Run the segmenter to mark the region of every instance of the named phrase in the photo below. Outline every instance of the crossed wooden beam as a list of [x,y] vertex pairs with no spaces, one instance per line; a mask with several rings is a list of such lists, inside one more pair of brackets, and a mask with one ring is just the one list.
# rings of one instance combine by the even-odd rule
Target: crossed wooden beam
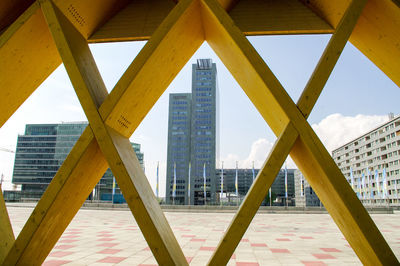
[[0,236],[4,236],[5,242],[0,247],[0,263],[7,265],[41,264],[45,259],[102,175],[110,167],[135,218],[159,265],[188,265],[185,257],[158,203],[129,141],[131,135],[177,74],[200,46],[206,40],[228,68],[278,138],[274,146],[245,199],[209,262],[210,265],[222,265],[227,263],[253,218],[286,157],[290,154],[313,188],[353,249],[364,264],[398,264],[397,259],[361,203],[307,121],[308,117],[335,65],[348,39],[367,0],[352,0],[331,38],[314,72],[296,105],[245,36],[234,24],[229,16],[216,0],[181,0],[161,24],[109,94],[106,89],[88,46],[87,41],[50,0],[39,0],[28,11],[32,14],[41,8],[61,58],[89,122],[88,126],[55,176],[15,241],[2,196],[0,200]]

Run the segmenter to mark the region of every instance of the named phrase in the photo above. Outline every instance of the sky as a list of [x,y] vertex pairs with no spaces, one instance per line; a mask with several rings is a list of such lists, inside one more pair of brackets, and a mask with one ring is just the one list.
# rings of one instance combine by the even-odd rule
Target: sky
[[[260,167],[266,158],[276,138],[260,115],[226,68],[208,45],[204,43],[194,55],[170,85],[131,137],[131,141],[139,143],[144,154],[146,174],[151,185],[155,191],[156,165],[160,162],[160,196],[165,195],[165,185],[168,119],[168,93],[191,92],[191,65],[199,58],[211,58],[217,65],[217,74],[220,97],[219,101],[220,121],[220,153],[219,166],[223,160],[225,168],[233,168],[237,160],[240,168],[250,168],[253,162],[256,168]],[[400,114],[398,100],[400,96],[400,89],[372,63],[352,45],[348,43],[308,120],[317,134],[330,152],[334,149],[387,121],[389,112]],[[24,134],[25,124],[44,123],[56,123],[87,120],[74,92],[64,67],[61,65],[27,100],[0,130],[0,147],[16,151],[17,134]],[[250,41],[296,103],[331,35],[298,36],[273,36],[249,37]],[[90,45],[93,55],[109,92],[146,42],[126,42],[120,43],[98,44]],[[12,189],[11,180],[15,154],[0,150],[0,173],[4,174],[5,182],[2,189]],[[287,161],[288,168],[297,168],[290,157]]]

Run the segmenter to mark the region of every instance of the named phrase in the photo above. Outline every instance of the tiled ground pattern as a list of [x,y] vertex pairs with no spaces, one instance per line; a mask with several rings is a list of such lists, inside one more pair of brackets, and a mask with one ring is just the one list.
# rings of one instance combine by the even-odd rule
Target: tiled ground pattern
[[[228,265],[344,265],[360,265],[360,262],[328,214],[257,214],[251,225],[230,260]],[[80,210],[60,239],[43,265],[157,265],[130,211],[98,210]],[[166,216],[190,265],[205,265],[212,254],[234,214],[230,213],[182,213],[166,212]],[[398,258],[400,258],[400,212],[391,215],[383,214],[371,215]],[[18,233],[33,209],[10,207],[8,209],[15,233]]]

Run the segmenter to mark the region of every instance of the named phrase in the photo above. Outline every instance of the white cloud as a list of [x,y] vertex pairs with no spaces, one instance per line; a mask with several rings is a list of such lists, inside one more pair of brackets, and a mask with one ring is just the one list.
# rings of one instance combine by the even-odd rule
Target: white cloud
[[259,168],[260,167],[261,167],[266,158],[273,146],[273,143],[267,140],[268,139],[261,138],[256,141],[252,144],[250,152],[248,156],[242,163],[241,167],[249,168],[252,167],[252,163],[254,162],[255,167]]
[[[253,162],[256,169],[261,168],[264,163],[274,144],[274,143],[264,138],[260,138],[252,143],[250,151],[246,158],[241,157],[236,154],[229,154],[225,157],[220,159],[224,162],[224,168],[234,168],[237,160],[238,164],[238,168],[252,168]],[[287,168],[295,168],[295,165],[289,156],[287,163]]]
[[336,113],[328,116],[321,121],[317,124],[313,124],[312,127],[330,153],[333,150],[362,135],[388,121],[388,116],[368,115],[364,115],[360,114],[355,116],[344,116],[341,114]]
[[[344,116],[341,114],[333,114],[328,116],[316,124],[313,124],[312,127],[327,149],[331,153],[332,150],[362,135],[384,123],[388,120],[387,116],[369,115]],[[251,168],[254,161],[255,168],[261,168],[273,146],[275,144],[264,138],[260,138],[252,143],[250,151],[247,157],[243,158],[236,154],[229,154],[221,159],[224,163],[224,168],[234,168],[237,160],[240,168]],[[287,168],[298,168],[289,156],[287,160]]]
[[70,112],[75,112],[81,114],[83,114],[83,108],[79,105],[69,104],[65,104],[61,106],[61,108],[63,111]]

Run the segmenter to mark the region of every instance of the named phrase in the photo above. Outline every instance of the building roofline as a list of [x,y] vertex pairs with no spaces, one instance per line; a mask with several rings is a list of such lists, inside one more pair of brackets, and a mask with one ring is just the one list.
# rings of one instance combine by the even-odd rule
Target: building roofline
[[332,149],[332,154],[338,150],[346,146],[360,138],[365,137],[367,135],[368,135],[374,131],[375,131],[381,128],[386,126],[386,125],[391,123],[396,120],[400,120],[400,115],[398,115],[383,124],[361,135],[348,142],[333,150]]

